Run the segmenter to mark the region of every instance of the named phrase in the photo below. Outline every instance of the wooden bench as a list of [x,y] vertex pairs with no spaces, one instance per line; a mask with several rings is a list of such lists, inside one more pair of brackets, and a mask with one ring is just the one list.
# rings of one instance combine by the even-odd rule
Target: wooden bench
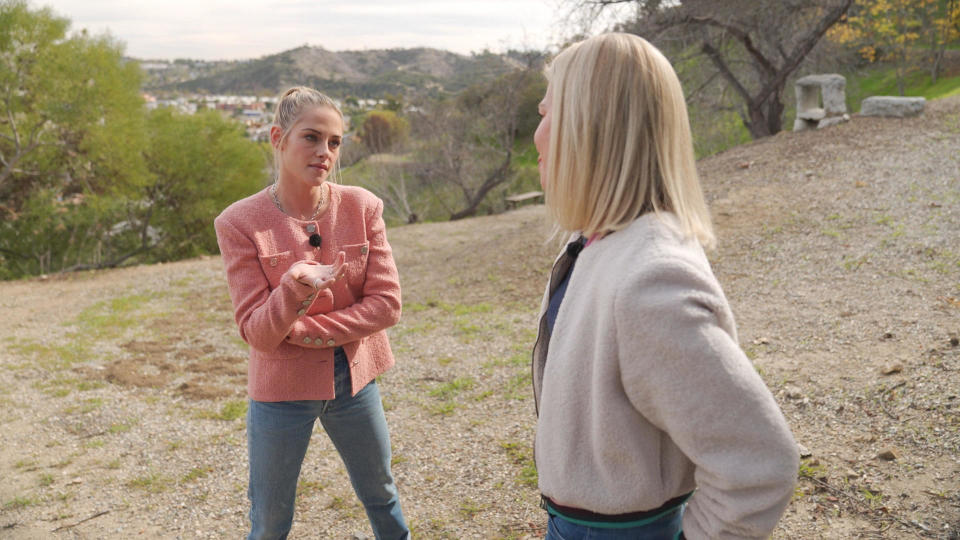
[[509,208],[515,208],[530,200],[535,200],[543,197],[543,192],[539,191],[532,191],[529,192],[512,195],[505,197],[505,199]]

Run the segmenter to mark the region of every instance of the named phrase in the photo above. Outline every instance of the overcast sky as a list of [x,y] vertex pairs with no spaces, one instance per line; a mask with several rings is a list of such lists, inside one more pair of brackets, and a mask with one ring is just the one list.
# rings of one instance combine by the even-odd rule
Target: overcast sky
[[107,32],[124,43],[126,55],[142,59],[236,59],[253,58],[276,53],[307,44],[335,51],[390,48],[431,47],[467,54],[488,49],[497,53],[509,48],[547,48],[557,43],[566,32],[559,0],[155,0],[31,0],[32,6],[49,6],[59,15],[72,20],[72,30],[86,29],[95,34]]

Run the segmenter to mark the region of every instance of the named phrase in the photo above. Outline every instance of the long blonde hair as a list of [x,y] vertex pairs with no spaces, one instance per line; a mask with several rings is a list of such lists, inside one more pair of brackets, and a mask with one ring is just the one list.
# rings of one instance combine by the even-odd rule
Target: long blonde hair
[[668,60],[652,45],[638,36],[621,33],[607,33],[571,45],[560,53],[547,68],[551,106],[552,124],[546,168],[545,199],[549,214],[559,228],[566,231],[579,231],[586,235],[609,233],[623,228],[644,213],[666,211],[676,215],[685,234],[707,248],[714,247],[714,237],[709,215],[697,174],[686,106],[680,83]]

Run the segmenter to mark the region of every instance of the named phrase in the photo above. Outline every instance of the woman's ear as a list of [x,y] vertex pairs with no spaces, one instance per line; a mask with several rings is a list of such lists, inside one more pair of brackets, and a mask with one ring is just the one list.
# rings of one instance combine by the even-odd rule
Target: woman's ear
[[278,126],[274,125],[270,127],[270,140],[271,144],[275,149],[279,150],[281,149],[281,145],[283,133],[281,129]]

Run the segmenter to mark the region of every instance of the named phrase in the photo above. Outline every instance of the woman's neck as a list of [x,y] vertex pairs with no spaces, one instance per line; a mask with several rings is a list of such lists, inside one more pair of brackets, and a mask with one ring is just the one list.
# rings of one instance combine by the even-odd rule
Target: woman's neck
[[326,208],[329,198],[329,188],[325,182],[317,186],[308,186],[301,183],[284,182],[279,178],[271,190],[275,190],[276,201],[283,212],[292,217],[302,220],[310,220],[321,214]]

